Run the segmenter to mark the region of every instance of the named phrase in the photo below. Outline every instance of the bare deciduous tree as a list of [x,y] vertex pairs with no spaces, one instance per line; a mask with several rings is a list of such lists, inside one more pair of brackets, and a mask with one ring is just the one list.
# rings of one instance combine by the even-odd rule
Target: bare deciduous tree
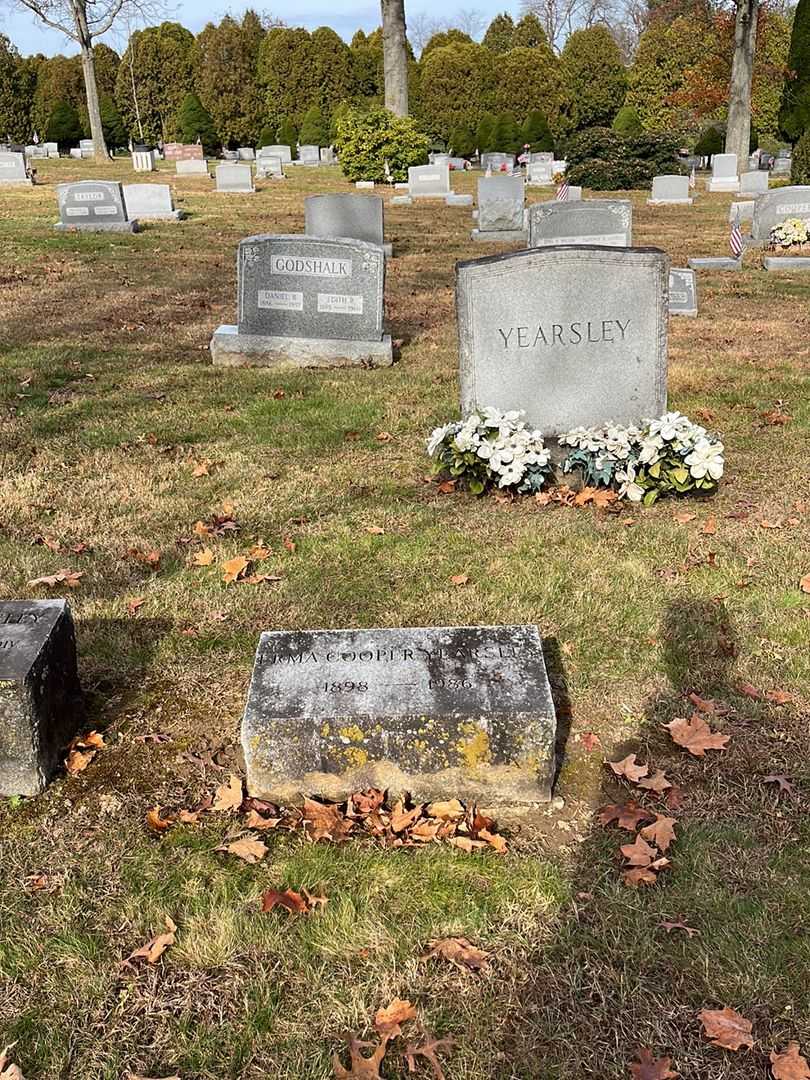
[[94,42],[112,29],[119,18],[132,17],[150,19],[159,15],[164,8],[160,0],[6,0],[5,4],[0,0],[0,6],[18,7],[29,11],[43,24],[58,31],[79,46],[89,120],[96,158],[106,158],[108,154],[102,126],[93,52]]
[[419,12],[408,21],[408,38],[416,54],[420,54],[428,42],[435,34],[452,29],[459,29],[474,39],[478,39],[485,28],[486,19],[477,8],[462,8],[452,15],[439,17],[430,15],[423,11]]
[[408,62],[404,0],[381,0],[381,7],[383,42],[383,55],[385,94],[385,107],[397,116],[408,116]]
[[607,25],[612,31],[623,50],[633,48],[639,30],[634,26],[641,7],[636,0],[523,0],[521,8],[522,14],[533,14],[540,20],[552,48],[559,53],[566,39],[575,30],[591,27],[599,23]]

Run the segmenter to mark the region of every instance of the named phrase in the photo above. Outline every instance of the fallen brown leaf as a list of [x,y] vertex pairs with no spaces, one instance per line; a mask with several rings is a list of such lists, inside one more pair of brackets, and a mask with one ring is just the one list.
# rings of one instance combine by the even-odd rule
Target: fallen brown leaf
[[171,828],[172,824],[174,823],[174,819],[170,817],[162,817],[160,811],[160,807],[157,806],[147,811],[146,816],[146,823],[148,828],[152,831],[159,834],[164,832]]
[[237,556],[225,562],[222,566],[223,572],[222,579],[223,583],[227,584],[235,582],[244,576],[250,564],[248,559],[243,556]]
[[449,579],[451,584],[455,586],[461,586],[466,585],[469,581],[469,576],[466,574],[457,574],[459,575],[454,575]]
[[455,1040],[451,1038],[436,1039],[426,1032],[424,1037],[424,1041],[421,1045],[409,1044],[405,1047],[404,1056],[410,1072],[414,1072],[416,1068],[416,1057],[423,1057],[429,1062],[436,1080],[444,1080],[444,1075],[439,1061],[436,1055],[436,1051],[442,1049],[451,1049],[455,1044]]
[[665,774],[661,769],[657,769],[655,773],[650,777],[641,779],[638,783],[638,787],[660,794],[672,787],[671,783],[667,780]]
[[8,1057],[9,1053],[15,1044],[11,1044],[0,1052],[0,1080],[24,1080],[23,1074],[18,1066],[12,1063]]
[[606,826],[615,821],[622,828],[634,832],[642,821],[649,821],[654,819],[654,813],[638,805],[633,799],[624,804],[610,804],[602,808],[599,812],[599,820],[601,824]]
[[676,837],[674,827],[677,819],[656,813],[656,822],[641,829],[640,834],[644,839],[656,845],[661,852],[665,852]]
[[146,597],[137,597],[128,601],[127,606],[127,612],[129,616],[134,616],[146,602]]
[[630,1064],[630,1070],[634,1080],[672,1080],[680,1075],[670,1069],[671,1063],[671,1057],[654,1058],[649,1048],[642,1047],[637,1052],[636,1056],[639,1061]]
[[217,788],[212,806],[214,811],[234,811],[239,809],[243,800],[243,786],[241,778],[231,773],[227,783]]
[[625,778],[635,783],[641,778],[647,775],[649,769],[647,765],[636,764],[636,754],[628,754],[622,761],[614,762],[607,762],[612,771],[618,776]]
[[206,547],[202,551],[195,554],[191,559],[192,564],[198,567],[207,567],[212,565],[214,561],[214,551],[210,548]]
[[332,1063],[335,1080],[381,1080],[379,1069],[386,1052],[387,1046],[391,1036],[386,1033],[381,1039],[370,1058],[363,1057],[361,1049],[372,1047],[373,1043],[358,1040],[354,1035],[347,1040],[350,1059],[350,1066],[348,1070],[344,1068],[337,1053],[333,1054]]
[[32,588],[40,586],[52,587],[64,583],[69,588],[78,588],[80,584],[80,579],[84,576],[84,572],[75,572],[68,569],[60,569],[53,574],[40,577],[32,580],[28,582],[28,586]]
[[128,965],[134,960],[144,959],[150,964],[155,964],[169,947],[175,943],[177,927],[170,917],[165,917],[166,932],[154,937],[143,946],[130,954],[124,964]]
[[416,1009],[409,1000],[394,998],[388,1006],[379,1008],[374,1016],[374,1026],[378,1034],[393,1037],[401,1035],[401,1024],[416,1017]]
[[488,965],[489,959],[489,953],[474,946],[464,937],[450,937],[430,941],[431,951],[426,954],[423,959],[438,957],[449,961],[459,968],[478,972]]
[[718,733],[713,733],[708,724],[698,713],[694,713],[690,719],[678,718],[663,726],[668,729],[674,742],[683,747],[694,756],[703,757],[707,750],[713,750],[724,751],[731,736]]
[[262,860],[269,850],[265,844],[257,838],[248,836],[236,841],[219,846],[215,849],[235,856],[250,864],[255,864]]
[[642,835],[638,835],[632,844],[621,845],[620,849],[621,853],[631,866],[646,867],[650,865],[655,859],[658,854],[655,848],[646,842]]
[[734,1010],[726,1007],[721,1010],[702,1010],[698,1015],[703,1025],[704,1033],[716,1046],[731,1050],[739,1050],[742,1045],[753,1049],[754,1041],[752,1034],[752,1022],[747,1020]]
[[800,1048],[798,1042],[790,1042],[786,1050],[779,1054],[775,1051],[771,1051],[770,1058],[774,1080],[810,1080],[810,1068],[807,1061],[800,1053]]
[[669,934],[674,930],[681,930],[685,932],[690,939],[694,936],[700,934],[700,931],[687,925],[681,920],[665,920],[658,924],[662,928]]
[[763,783],[774,783],[778,784],[780,792],[783,792],[791,797],[795,797],[795,789],[788,777],[782,774],[771,774],[763,778]]

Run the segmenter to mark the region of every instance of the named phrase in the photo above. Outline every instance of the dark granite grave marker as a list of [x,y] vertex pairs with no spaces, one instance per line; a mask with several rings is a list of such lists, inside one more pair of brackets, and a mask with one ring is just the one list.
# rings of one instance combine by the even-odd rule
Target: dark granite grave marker
[[34,795],[40,792],[60,766],[66,745],[79,729],[82,713],[73,621],[66,601],[0,601],[0,795]]
[[554,769],[555,717],[539,631],[536,626],[491,626],[276,632],[261,634],[242,730],[250,795],[285,801],[316,792],[335,799],[367,786],[386,788],[393,793],[411,792],[416,798],[455,796],[493,803],[529,803],[549,800]]

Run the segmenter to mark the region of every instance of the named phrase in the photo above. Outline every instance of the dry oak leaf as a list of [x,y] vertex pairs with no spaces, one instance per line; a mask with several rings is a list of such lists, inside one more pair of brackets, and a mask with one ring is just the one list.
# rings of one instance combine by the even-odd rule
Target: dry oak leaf
[[423,1057],[429,1062],[436,1080],[445,1080],[443,1072],[435,1052],[440,1049],[451,1049],[455,1044],[455,1040],[451,1038],[436,1039],[426,1032],[422,1045],[408,1044],[405,1049],[404,1056],[410,1073],[416,1071],[416,1056]]
[[780,792],[783,792],[792,797],[795,796],[795,788],[786,775],[782,774],[771,774],[763,778],[763,783],[774,783],[778,784]]
[[192,565],[199,567],[207,567],[212,565],[214,561],[214,554],[211,548],[206,547],[202,551],[195,554],[192,558]]
[[437,957],[447,960],[459,968],[478,972],[486,967],[489,961],[489,953],[474,946],[464,937],[449,937],[430,941],[431,950],[422,959]]
[[793,695],[786,691],[778,689],[775,690],[767,691],[765,695],[766,700],[772,704],[781,705],[787,704],[793,701]]
[[11,1062],[8,1058],[8,1054],[15,1044],[11,1044],[0,1052],[0,1080],[25,1080],[19,1067]]
[[674,520],[680,524],[686,524],[696,519],[698,515],[694,512],[684,511],[674,514]]
[[243,556],[237,556],[225,562],[222,566],[223,572],[222,579],[225,584],[236,582],[239,578],[244,576],[250,564],[248,559]]
[[314,896],[304,889],[299,893],[289,889],[282,891],[268,889],[261,896],[261,912],[268,912],[277,906],[285,908],[291,914],[308,914],[317,907],[325,908],[328,898],[324,896]]
[[382,527],[374,525],[366,527],[365,531],[369,534],[374,535],[384,535],[385,531]]
[[655,844],[661,852],[665,852],[676,837],[675,828],[676,819],[662,814],[656,814],[656,822],[641,829],[640,835],[645,839]]
[[254,809],[251,809],[245,818],[244,823],[246,828],[262,831],[266,831],[276,828],[283,818],[278,817],[274,818],[264,817]]
[[632,844],[621,845],[620,849],[621,853],[631,866],[646,867],[650,865],[655,859],[658,854],[657,849],[646,842],[640,834]]
[[810,572],[802,577],[799,584],[801,591],[805,593],[810,594]]
[[753,1049],[754,1041],[752,1034],[752,1022],[747,1020],[731,1008],[726,1007],[721,1010],[702,1010],[698,1015],[703,1025],[705,1035],[712,1041],[713,1045],[730,1050],[739,1050],[742,1045]]
[[455,586],[461,586],[466,585],[469,581],[469,576],[466,574],[457,574],[459,575],[454,575],[449,579],[451,584]]
[[790,1042],[785,1052],[778,1054],[772,1050],[770,1056],[771,1068],[775,1080],[810,1080],[810,1068],[807,1061],[800,1053],[800,1048],[798,1042]]
[[687,925],[680,919],[672,921],[665,920],[658,924],[660,928],[665,929],[668,934],[675,930],[683,930],[690,939],[694,936],[700,934],[700,931]]
[[355,824],[350,820],[346,819],[338,805],[321,803],[316,800],[306,798],[303,803],[302,814],[308,836],[313,840],[328,839],[336,842],[344,839],[352,829]]
[[480,829],[477,837],[483,840],[499,854],[505,854],[507,850],[507,842],[505,838],[499,834],[493,833],[486,829]]
[[372,1043],[358,1040],[352,1035],[348,1040],[348,1048],[350,1059],[350,1070],[344,1068],[337,1053],[332,1055],[333,1073],[336,1080],[381,1080],[379,1069],[385,1054],[391,1036],[387,1034],[382,1036],[371,1057],[367,1058],[362,1055],[361,1050],[375,1045]]
[[634,800],[629,800],[626,804],[610,804],[602,808],[599,812],[599,820],[602,825],[606,826],[615,820],[620,827],[634,832],[642,821],[651,821],[655,814],[640,806]]
[[405,811],[403,802],[399,801],[393,806],[390,816],[390,822],[391,828],[394,833],[399,833],[404,831],[417,822],[422,813],[423,807],[421,804],[410,810]]
[[704,523],[702,531],[704,535],[715,535],[717,532],[717,520],[715,516],[709,516]]
[[448,839],[449,844],[462,850],[469,854],[476,849],[486,848],[487,844],[485,841],[472,839],[466,836],[453,836]]
[[159,834],[165,832],[173,825],[174,821],[173,817],[162,817],[160,811],[160,807],[157,806],[147,811],[145,819],[147,826],[151,831]]
[[662,769],[657,769],[653,776],[642,779],[638,782],[638,787],[660,794],[672,787],[672,785],[666,778],[665,774]]
[[165,916],[166,932],[156,936],[140,948],[131,953],[124,964],[128,965],[132,960],[144,959],[150,964],[155,964],[160,958],[169,946],[175,944],[177,927],[170,917]]
[[212,806],[214,811],[234,811],[239,809],[243,800],[243,787],[241,778],[231,773],[227,783],[217,788]]
[[625,884],[637,887],[643,884],[652,885],[657,883],[657,874],[651,869],[647,867],[635,867],[624,872],[623,879]]
[[80,584],[80,579],[84,576],[84,572],[75,572],[68,569],[61,569],[53,574],[40,577],[32,580],[28,582],[28,586],[33,588],[42,585],[48,587],[52,587],[64,583],[69,588],[78,588]]
[[597,749],[601,748],[601,741],[598,735],[592,732],[584,732],[578,736],[578,740],[583,746],[587,752],[591,752]]
[[630,1071],[635,1080],[672,1080],[680,1075],[670,1069],[671,1063],[671,1057],[654,1058],[649,1048],[642,1047],[637,1052],[636,1056],[638,1061],[630,1064]]
[[127,606],[127,612],[129,616],[134,616],[146,602],[146,597],[136,597],[128,601]]
[[439,801],[429,804],[427,810],[428,816],[442,820],[456,821],[464,817],[465,813],[464,808],[457,798],[446,801]]
[[401,1024],[416,1017],[416,1010],[412,1003],[405,999],[394,998],[388,1006],[379,1008],[374,1016],[374,1026],[379,1035],[393,1037],[401,1034]]
[[729,740],[730,736],[719,733],[713,733],[709,725],[698,713],[694,713],[690,719],[678,718],[663,726],[668,729],[674,742],[683,747],[694,756],[703,757],[706,750],[713,750],[724,751]]
[[628,754],[622,761],[614,762],[606,762],[616,775],[627,779],[634,783],[648,774],[649,769],[647,765],[636,764],[636,754]]
[[269,850],[265,844],[257,838],[248,836],[228,844],[224,844],[215,849],[236,856],[251,865],[260,862]]
[[210,460],[206,459],[196,463],[192,463],[192,475],[194,478],[198,478],[209,475],[209,469],[212,464]]

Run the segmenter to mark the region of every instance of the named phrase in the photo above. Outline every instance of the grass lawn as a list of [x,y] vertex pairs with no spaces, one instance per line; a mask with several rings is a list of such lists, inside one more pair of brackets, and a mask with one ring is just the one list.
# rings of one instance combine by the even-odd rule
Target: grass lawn
[[[0,192],[0,598],[62,595],[27,582],[64,568],[84,574],[71,594],[90,716],[109,744],[80,775],[59,779],[36,801],[0,800],[0,1035],[28,1080],[119,1080],[125,1076],[323,1080],[347,1030],[368,1037],[373,1012],[397,995],[416,1004],[421,1027],[458,1041],[442,1055],[446,1080],[620,1080],[640,1044],[649,1046],[689,1080],[769,1078],[768,1054],[794,1040],[810,1055],[810,844],[808,740],[810,600],[798,583],[810,570],[810,276],[766,274],[749,253],[743,273],[700,275],[699,318],[670,320],[669,404],[723,433],[727,478],[714,499],[611,513],[441,493],[426,478],[425,435],[457,412],[454,262],[495,253],[469,241],[470,209],[423,205],[388,210],[387,317],[401,357],[391,369],[289,373],[211,368],[207,344],[216,325],[236,320],[236,243],[249,234],[302,232],[305,194],[350,189],[336,169],[302,169],[248,197],[216,195],[208,182],[165,175],[189,221],[151,225],[138,235],[59,235],[54,182],[98,176],[133,180],[127,163],[38,162],[42,187]],[[534,622],[552,643],[566,746],[557,789],[563,809],[504,818],[509,854],[470,854],[445,846],[385,851],[367,844],[313,845],[295,834],[268,834],[269,856],[253,867],[214,850],[239,827],[222,813],[154,836],[144,825],[149,807],[192,807],[239,768],[238,728],[256,643],[261,629]],[[671,866],[646,890],[624,885],[618,850],[631,834],[595,823],[593,810],[630,794],[603,764],[633,751],[683,789]],[[662,246],[681,267],[690,254],[726,254],[730,196],[701,194],[693,207],[647,208],[645,193],[633,193],[635,244]],[[694,759],[674,745],[661,725],[686,712],[689,691],[724,703],[728,751]],[[733,1053],[709,1044],[696,1013],[727,1005],[752,1020],[756,1047]],[[478,976],[424,957],[430,939],[462,934],[492,955]],[[296,919],[257,909],[267,887],[307,888],[330,898],[323,912]],[[257,586],[222,584],[221,564],[261,540],[272,552],[259,569],[282,580]],[[177,924],[176,941],[157,964],[122,968],[121,960],[163,929],[166,915]],[[228,513],[240,531],[200,537],[193,526]],[[397,1042],[387,1054],[382,1076],[409,1076]],[[663,930],[661,921],[680,917],[699,934]],[[780,794],[768,774],[788,775],[796,795]],[[791,696],[779,706],[763,695],[777,689]],[[214,566],[191,563],[208,546]],[[474,190],[471,177],[454,178],[457,190]],[[762,419],[776,408],[789,422]]]

